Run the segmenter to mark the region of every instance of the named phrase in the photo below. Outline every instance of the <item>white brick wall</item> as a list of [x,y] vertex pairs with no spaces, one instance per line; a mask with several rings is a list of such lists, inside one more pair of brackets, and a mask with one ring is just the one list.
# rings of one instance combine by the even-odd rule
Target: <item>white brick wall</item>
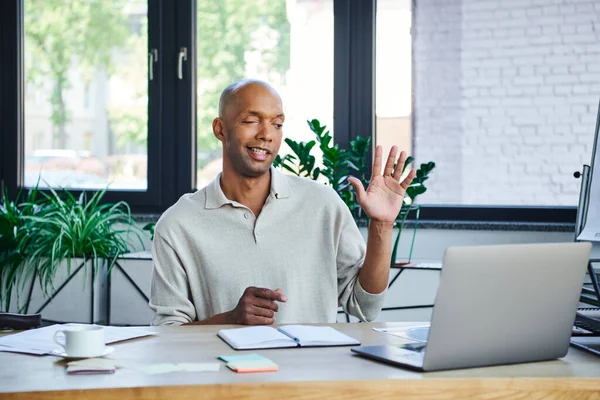
[[[429,182],[433,196],[428,193],[422,197],[434,201],[438,200],[437,194],[442,193],[447,202],[455,202],[461,199],[462,187],[453,179],[456,171],[461,170],[462,158],[457,156],[461,151],[462,128],[460,106],[461,93],[460,80],[460,49],[461,33],[460,2],[453,0],[430,0],[418,2],[416,13],[417,42],[413,44],[416,68],[415,81],[415,101],[414,108],[416,120],[414,146],[417,162],[435,161],[438,166]],[[470,122],[478,124],[479,119]]]
[[573,172],[590,163],[596,114],[600,92],[600,0],[421,0],[416,3],[414,52],[415,76],[415,155],[418,163],[433,160],[438,165],[429,182],[429,191],[420,199],[424,203],[465,204],[552,205],[577,205],[580,182],[571,177]]

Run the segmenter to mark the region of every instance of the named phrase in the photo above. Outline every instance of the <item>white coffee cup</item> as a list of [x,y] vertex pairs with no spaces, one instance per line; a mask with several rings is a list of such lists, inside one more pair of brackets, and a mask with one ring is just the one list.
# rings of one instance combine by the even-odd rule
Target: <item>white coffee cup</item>
[[[54,335],[54,341],[65,349],[65,353],[70,357],[95,357],[103,355],[105,350],[105,340],[103,327],[92,325],[75,325],[68,326],[63,329],[56,331]],[[58,340],[59,334],[64,334],[64,343]]]

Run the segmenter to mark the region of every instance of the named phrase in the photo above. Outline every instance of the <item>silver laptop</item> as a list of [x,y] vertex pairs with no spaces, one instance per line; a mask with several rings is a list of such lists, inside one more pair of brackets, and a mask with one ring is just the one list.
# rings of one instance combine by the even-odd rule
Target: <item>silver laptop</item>
[[592,245],[588,243],[549,243],[536,244],[504,245],[448,248],[444,257],[441,277],[429,330],[425,332],[426,342],[403,345],[362,346],[350,349],[355,353],[389,363],[422,371],[430,371],[528,362],[555,359],[566,355]]

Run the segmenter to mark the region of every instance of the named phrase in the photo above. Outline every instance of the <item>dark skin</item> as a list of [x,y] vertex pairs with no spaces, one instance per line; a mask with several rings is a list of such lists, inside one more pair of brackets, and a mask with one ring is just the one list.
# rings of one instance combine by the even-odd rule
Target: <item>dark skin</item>
[[[225,196],[246,206],[258,217],[270,192],[271,178],[269,170],[281,145],[282,137],[282,128],[285,118],[280,97],[271,87],[262,82],[250,81],[242,85],[229,97],[220,111],[220,116],[213,121],[213,134],[223,145],[223,169],[220,184]],[[403,201],[405,192],[415,175],[415,171],[411,171],[402,179],[402,168],[408,155],[402,151],[398,157],[398,148],[393,146],[384,165],[381,146],[376,147],[371,182],[366,191],[358,179],[348,178],[357,193],[358,202],[370,218],[365,261],[359,274],[360,285],[369,293],[381,293],[386,289],[389,277],[389,262],[391,255],[392,230]],[[278,310],[278,302],[286,302],[287,298],[280,289],[247,287],[234,309],[191,324],[228,324],[269,325],[275,323],[275,314]],[[394,169],[396,163],[400,168]]]
[[[220,116],[213,121],[213,134],[223,145],[223,170],[220,183],[225,196],[229,199],[245,205],[258,217],[270,192],[270,175],[269,170],[282,142],[282,128],[285,118],[280,97],[271,88],[257,83],[253,83],[245,86],[236,92],[234,97],[222,111]],[[275,323],[275,314],[278,310],[278,302],[286,302],[287,298],[280,289],[247,287],[233,310],[216,315],[208,319],[189,323],[193,325],[220,324],[269,325]]]

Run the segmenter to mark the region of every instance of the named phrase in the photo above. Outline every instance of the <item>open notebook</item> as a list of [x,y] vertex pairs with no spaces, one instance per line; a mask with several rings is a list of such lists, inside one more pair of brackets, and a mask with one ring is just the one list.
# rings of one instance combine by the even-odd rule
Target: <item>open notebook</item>
[[263,349],[270,348],[336,346],[360,345],[359,341],[340,332],[331,327],[326,326],[287,325],[277,328],[266,326],[258,326],[230,329],[223,329],[218,332],[218,336],[236,350]]

